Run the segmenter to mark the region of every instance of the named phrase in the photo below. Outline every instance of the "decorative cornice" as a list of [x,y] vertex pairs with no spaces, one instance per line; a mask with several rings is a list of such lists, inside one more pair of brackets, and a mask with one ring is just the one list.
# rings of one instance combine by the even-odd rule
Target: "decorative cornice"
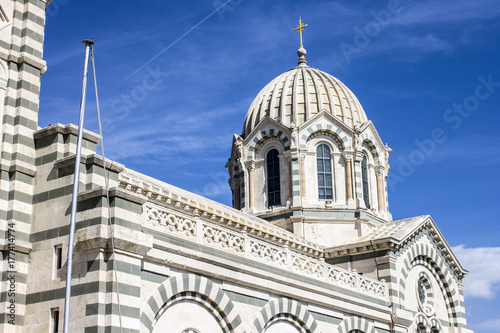
[[142,257],[150,250],[153,248],[153,236],[144,233],[136,230],[132,230],[115,224],[111,226],[103,225],[96,225],[77,230],[75,234],[76,246],[85,251],[95,250],[93,249],[111,248],[113,242],[113,246],[122,251]]
[[279,122],[273,119],[266,115],[265,117],[261,119],[257,125],[251,132],[247,134],[244,138],[243,144],[246,146],[251,142],[256,135],[262,131],[262,130],[266,125],[267,124],[271,125],[277,129],[281,130],[284,134],[290,135],[291,131],[290,129]]
[[47,67],[45,61],[30,54],[25,52],[18,52],[11,49],[8,53],[4,52],[0,52],[0,58],[8,62],[13,62],[19,64],[25,63],[40,70],[42,75],[46,71]]
[[[219,224],[234,230],[244,231],[257,237],[263,240],[270,241],[277,244],[285,245],[302,253],[320,259],[323,255],[323,247],[307,241],[279,227],[273,225],[268,222],[253,216],[249,215],[202,197],[196,198],[192,198],[197,194],[193,194],[186,191],[175,191],[174,186],[167,189],[154,184],[145,182],[141,179],[135,179],[128,175],[121,173],[119,177],[120,187],[126,190],[146,197],[148,201],[192,215],[199,215],[203,220],[215,222]],[[206,204],[200,203],[207,200]]]
[[[78,136],[78,126],[71,124],[64,125],[57,122],[56,124],[48,126],[39,130],[34,133],[34,139],[37,140],[44,137],[57,133],[66,134],[70,134]],[[90,131],[83,129],[83,139],[87,140],[94,143],[98,143],[100,140],[100,136],[97,134]]]
[[119,174],[120,188],[137,196],[142,196],[146,201],[143,215],[145,226],[157,228],[181,237],[195,237],[199,241],[228,248],[237,253],[243,253],[257,260],[264,261],[272,265],[279,264],[274,262],[276,258],[272,254],[269,258],[269,253],[282,253],[282,265],[302,274],[355,290],[361,293],[384,299],[388,297],[387,284],[383,281],[373,280],[324,262],[324,248],[299,237],[292,233],[261,219],[241,212],[197,195],[128,170]]
[[384,144],[374,125],[370,119],[366,124],[367,125],[363,125],[360,130],[360,135],[364,132],[369,129],[371,130],[371,132],[375,138],[375,139],[380,147],[384,147]]
[[326,248],[325,251],[325,258],[341,257],[346,255],[361,254],[375,251],[384,250],[398,251],[418,236],[422,231],[427,230],[430,237],[450,267],[458,278],[461,279],[469,272],[462,267],[446,242],[430,216],[426,216],[424,220],[413,230],[407,234],[402,239],[398,239],[391,237],[387,237],[362,241],[357,243],[347,244],[341,246]]
[[[97,165],[102,167],[104,163],[103,162],[102,156],[95,154],[86,156],[84,155],[81,156],[81,163],[88,165]],[[54,168],[60,169],[64,167],[71,166],[75,165],[76,159],[76,155],[70,155],[72,156],[65,157],[54,162]],[[106,165],[106,169],[119,173],[123,171],[126,168],[121,164],[109,159],[105,160]]]
[[313,124],[320,119],[325,119],[334,124],[347,134],[351,135],[354,133],[353,129],[346,124],[339,118],[335,116],[329,112],[325,109],[322,110],[322,111],[315,115],[307,121],[302,124],[298,126],[299,134],[303,134],[302,132]]
[[243,256],[248,260],[254,260],[278,269],[284,269],[290,272],[302,275],[344,288],[356,291],[362,294],[385,300],[388,300],[388,287],[387,283],[364,277],[355,271],[349,271],[327,263],[324,259],[301,253],[300,248],[294,246],[293,242],[280,243],[279,238],[263,239],[263,231],[253,232],[245,227],[235,229],[229,220],[229,223],[215,219],[206,220],[196,215],[192,216],[187,215],[168,207],[162,206],[148,202],[145,206],[143,230],[149,233],[164,232],[170,235],[192,241],[208,246],[219,247],[230,253]]

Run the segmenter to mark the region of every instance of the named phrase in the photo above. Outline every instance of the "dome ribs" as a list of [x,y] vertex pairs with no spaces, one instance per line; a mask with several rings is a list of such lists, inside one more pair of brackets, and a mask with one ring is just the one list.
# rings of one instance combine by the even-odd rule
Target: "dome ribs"
[[351,120],[352,124],[350,125],[354,126],[354,124],[360,121],[356,119],[355,114],[357,112],[354,112],[355,108],[352,107],[352,101],[350,97],[352,93],[345,85],[341,86],[339,85],[342,90],[342,92],[346,101],[347,101],[349,112],[344,112],[344,116]]
[[304,122],[311,118],[311,109],[309,91],[309,87],[308,72],[303,66],[301,69],[303,82],[304,98]]
[[281,116],[280,119],[280,123],[285,124],[286,122],[287,111],[286,108],[286,100],[288,95],[287,90],[288,92],[287,88],[289,84],[290,78],[292,77],[292,73],[291,71],[286,73],[289,75],[286,75],[281,92],[280,107],[280,112]]
[[[261,99],[259,104],[258,102],[258,108],[257,117],[255,118],[255,122],[254,127],[256,127],[262,118],[264,118],[267,114],[269,117],[269,112],[270,112],[267,101],[268,101],[269,91],[270,93],[271,88],[274,88],[276,79],[272,81],[265,87],[264,86],[263,93],[259,95],[261,95]],[[267,108],[266,106],[267,103]]]
[[291,91],[290,90],[291,96],[292,107],[291,118],[291,122],[293,122],[297,125],[301,124],[298,120],[298,110],[297,100],[298,94],[293,92],[299,91],[297,90],[298,80],[298,71],[295,71],[295,73],[293,81],[293,85]]
[[[255,98],[252,103],[245,119],[243,133],[245,136],[250,133],[253,127],[252,128],[253,119],[255,116],[255,111],[254,113],[255,107],[256,102],[257,104],[258,98]],[[262,91],[262,89],[260,93],[259,91],[259,95],[260,95]]]
[[328,79],[328,77],[318,70],[314,69],[313,72],[316,73],[321,80],[326,90],[327,94],[328,102],[330,109],[331,114],[335,115],[335,107],[334,96],[328,83],[330,83],[331,82],[326,82]]
[[298,127],[322,111],[329,113],[349,127],[353,128],[356,124],[366,122],[367,118],[361,105],[352,91],[336,78],[315,68],[304,66],[298,66],[278,76],[264,87],[255,98],[248,111],[244,124],[244,136],[249,135],[252,130],[267,116],[289,128],[293,123]]
[[[312,71],[310,71],[310,75],[313,82],[313,85],[315,90],[316,98],[317,113],[321,112],[323,110],[323,106],[322,95],[321,86],[318,85],[317,79],[315,73]],[[311,112],[311,116],[315,113]],[[319,87],[319,92],[318,90]]]
[[336,116],[342,119],[343,122],[348,125],[353,125],[346,121],[346,109],[344,100],[345,98],[344,92],[341,90],[339,93],[338,84],[334,79],[328,78],[329,82],[330,83],[332,88],[335,92],[334,96],[337,96],[338,100],[338,106],[333,113]]
[[[274,85],[274,89],[273,89],[270,97],[269,106],[269,115],[273,120],[280,121],[280,112],[279,107],[280,106],[276,107],[276,101],[277,97],[280,93],[280,91],[278,87],[279,82],[278,78],[273,81],[276,81]],[[281,88],[281,92],[282,90],[284,88]]]

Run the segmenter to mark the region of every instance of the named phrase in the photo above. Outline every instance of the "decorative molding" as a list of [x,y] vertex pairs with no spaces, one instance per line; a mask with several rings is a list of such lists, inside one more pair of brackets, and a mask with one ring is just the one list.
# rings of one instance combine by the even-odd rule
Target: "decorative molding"
[[374,327],[373,323],[364,318],[356,316],[351,316],[351,317],[344,319],[337,329],[337,333],[346,333],[354,331],[360,331],[366,333],[378,333]]
[[[203,213],[199,219],[192,221],[171,209],[147,202],[145,206],[144,225],[155,228],[160,231],[195,240],[200,243],[223,248],[238,255],[299,274],[316,279],[344,288],[350,289],[366,295],[386,300],[388,296],[388,287],[385,281],[379,281],[367,278],[352,271],[348,271],[326,263],[322,257],[323,251],[319,249],[310,253],[308,249],[304,249],[300,244],[265,234],[262,230],[250,229],[244,225],[244,221],[234,223],[229,219]],[[173,204],[173,208],[182,208],[181,205]],[[189,211],[185,207],[183,211]]]
[[[406,248],[404,253],[405,257],[400,274],[399,285],[399,299],[405,300],[406,284],[408,275],[412,268],[418,265],[426,267],[432,274],[439,285],[442,296],[444,297],[450,322],[457,326],[457,318],[453,316],[460,307],[460,300],[457,292],[458,286],[454,279],[450,278],[451,272],[444,267],[446,260],[442,258],[437,254],[439,253],[427,245],[419,244],[414,244],[411,246]],[[427,315],[432,315],[432,312],[428,312]]]
[[[335,143],[337,147],[340,152],[344,152],[345,148],[344,142],[343,141],[341,137],[335,132],[331,130],[321,129],[322,130],[317,130],[311,134],[306,138],[306,142],[308,143],[312,140],[316,138],[327,137],[331,138],[334,143]],[[345,133],[341,132],[339,133],[343,134]]]
[[423,313],[425,313],[429,317],[434,314],[434,295],[431,283],[429,278],[425,272],[420,272],[417,280],[415,288],[417,301],[420,308]]
[[166,229],[171,232],[176,233],[181,233],[188,237],[196,237],[196,222],[186,219],[181,218],[169,213],[147,205],[145,215],[146,213],[146,225],[154,227],[158,227]]
[[[257,218],[191,193],[187,192],[166,184],[161,184],[146,183],[144,179],[134,179],[128,174],[120,173],[119,178],[120,183],[119,187],[144,197],[147,198],[148,204],[157,205],[157,207],[167,207],[190,216],[199,215],[201,220],[209,222],[215,221],[219,225],[239,232],[243,231],[259,239],[279,245],[286,245],[293,250],[319,259],[324,255],[323,247],[303,239],[277,226],[275,226],[264,220]],[[164,187],[159,187],[162,185],[167,185]]]
[[307,308],[300,303],[292,299],[284,298],[280,298],[268,302],[261,310],[254,322],[252,333],[257,333],[264,332],[268,327],[277,322],[282,321],[286,321],[293,325],[299,333],[312,333],[317,331],[318,324]]
[[233,303],[223,290],[218,287],[210,280],[201,276],[190,274],[181,274],[183,275],[171,277],[161,284],[151,295],[141,310],[141,332],[151,332],[155,324],[165,310],[174,303],[179,301],[188,300],[196,302],[203,306],[210,311],[225,333],[235,332],[233,330],[243,322],[240,317],[236,312]]
[[[430,216],[422,216],[423,221],[413,230],[400,239],[396,239],[391,234],[384,237],[376,238],[376,234],[372,239],[365,239],[357,243],[347,244],[340,246],[325,248],[325,259],[347,255],[354,254],[359,254],[381,250],[388,250],[397,251],[405,247],[405,245],[413,241],[425,229],[435,245],[457,277],[459,279],[463,279],[468,271],[463,269],[441,234]],[[388,224],[381,225],[385,228],[393,227],[395,231],[397,227],[393,225],[399,223],[404,223],[405,219],[400,221],[394,221]]]

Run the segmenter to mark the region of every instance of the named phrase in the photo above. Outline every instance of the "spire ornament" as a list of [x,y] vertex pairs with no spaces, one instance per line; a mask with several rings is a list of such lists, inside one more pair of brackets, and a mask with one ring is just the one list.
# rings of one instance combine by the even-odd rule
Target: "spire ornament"
[[297,52],[298,57],[299,55],[299,60],[298,62],[299,66],[305,66],[307,63],[305,56],[307,53],[305,49],[303,48],[302,39],[302,30],[303,32],[304,28],[308,26],[308,24],[303,24],[300,17],[299,18],[299,25],[292,31],[299,31],[300,37],[300,46]]

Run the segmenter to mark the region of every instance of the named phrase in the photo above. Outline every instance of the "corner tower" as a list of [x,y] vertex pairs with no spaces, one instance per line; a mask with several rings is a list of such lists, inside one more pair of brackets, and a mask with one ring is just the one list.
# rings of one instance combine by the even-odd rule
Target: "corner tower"
[[[35,0],[13,1],[1,1],[0,8],[0,98],[1,102],[0,153],[0,232],[2,236],[2,282],[0,288],[2,295],[6,295],[1,302],[0,317],[5,319],[0,324],[0,331],[10,331],[14,325],[22,326],[26,320],[27,281],[29,262],[29,255],[31,251],[30,234],[33,220],[32,205],[34,198],[35,175],[37,170],[36,165],[35,141],[33,135],[37,130],[40,83],[40,78],[46,68],[43,58],[43,45],[46,10],[49,0]],[[15,292],[9,292],[15,284]]]
[[230,176],[229,181],[233,196],[233,207],[265,219],[320,245],[329,246],[361,236],[376,226],[392,220],[388,207],[386,180],[389,168],[388,155],[392,150],[384,145],[373,124],[367,117],[358,99],[342,82],[329,74],[308,66],[305,57],[306,51],[301,45],[297,53],[299,57],[298,66],[278,76],[262,89],[251,104],[246,116],[241,135],[234,135],[231,156],[226,166]]

